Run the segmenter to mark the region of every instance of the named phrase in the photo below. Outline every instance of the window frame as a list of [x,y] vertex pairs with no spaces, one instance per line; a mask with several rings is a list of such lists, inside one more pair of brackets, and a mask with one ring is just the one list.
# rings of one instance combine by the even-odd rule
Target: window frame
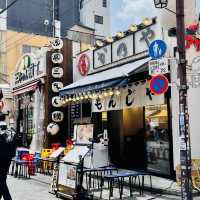
[[103,16],[97,15],[94,16],[95,20],[94,18],[95,22],[95,23],[103,25],[104,23],[104,21]]

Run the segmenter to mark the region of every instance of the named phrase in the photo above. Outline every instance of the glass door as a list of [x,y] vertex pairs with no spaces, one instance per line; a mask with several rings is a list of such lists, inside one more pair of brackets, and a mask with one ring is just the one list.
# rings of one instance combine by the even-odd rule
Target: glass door
[[168,112],[167,105],[156,105],[154,106],[146,106],[145,109],[145,114],[146,134],[146,138],[147,160],[147,169],[149,172],[153,172],[157,174],[160,174],[168,176],[170,175],[170,164],[169,151],[170,143],[169,139],[168,118]]

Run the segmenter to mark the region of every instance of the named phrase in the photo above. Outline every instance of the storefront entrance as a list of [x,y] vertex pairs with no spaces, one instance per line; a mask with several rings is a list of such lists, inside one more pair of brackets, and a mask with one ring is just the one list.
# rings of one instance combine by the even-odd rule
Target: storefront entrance
[[18,104],[19,104],[18,108],[17,127],[18,141],[18,145],[21,146],[29,147],[29,146],[31,143],[34,132],[33,121],[33,107],[34,97],[33,92],[30,92],[25,95],[18,96]]
[[160,105],[156,106],[149,106],[126,109],[119,111],[112,111],[108,112],[108,120],[107,127],[108,125],[109,148],[110,161],[119,167],[128,169],[143,170],[156,174],[169,177],[171,176],[170,164],[170,136],[168,118],[168,114],[167,105]]

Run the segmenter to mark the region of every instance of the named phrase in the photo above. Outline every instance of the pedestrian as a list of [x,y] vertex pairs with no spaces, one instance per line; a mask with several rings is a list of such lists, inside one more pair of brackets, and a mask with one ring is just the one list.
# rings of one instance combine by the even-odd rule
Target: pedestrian
[[9,190],[7,186],[6,179],[7,181],[7,176],[12,159],[15,155],[16,149],[16,144],[15,139],[16,135],[14,130],[13,129],[9,129],[5,121],[5,113],[4,115],[1,111],[0,114],[0,199],[3,197],[4,200],[12,200]]

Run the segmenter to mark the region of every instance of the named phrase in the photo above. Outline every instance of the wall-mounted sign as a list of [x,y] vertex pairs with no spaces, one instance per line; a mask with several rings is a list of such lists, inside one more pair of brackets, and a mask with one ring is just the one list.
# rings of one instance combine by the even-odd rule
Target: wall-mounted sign
[[100,48],[94,51],[94,68],[98,68],[100,67],[108,64],[111,63],[111,45],[108,45],[102,48]]
[[52,76],[55,78],[62,78],[64,73],[63,68],[59,67],[53,67],[52,70]]
[[52,120],[55,122],[62,122],[64,118],[64,113],[60,111],[54,111],[52,114]]
[[166,43],[162,40],[155,40],[150,44],[149,49],[149,55],[154,59],[159,59],[164,56],[165,52],[166,54],[167,47]]
[[[151,25],[143,28],[134,33],[130,33],[129,35],[125,35],[123,38],[115,40],[111,43],[94,50],[88,50],[83,52],[77,56],[76,61],[76,65],[73,70],[73,77],[74,81],[81,80],[86,73],[90,74],[94,73],[121,65],[143,58],[149,56],[148,50],[151,43],[156,38],[161,38],[162,32],[160,26],[156,24]],[[88,72],[87,66],[90,61],[90,69]],[[83,56],[87,54],[88,59]],[[110,60],[110,54],[111,56],[111,63]]]
[[161,58],[163,59],[153,60],[149,61],[149,75],[153,76],[163,74],[165,74],[169,72],[168,59],[169,58]]
[[186,35],[185,37],[186,43],[186,48],[188,49],[192,47],[190,46],[194,46],[197,52],[198,51],[199,53],[200,49],[200,39],[190,35]]
[[56,64],[61,64],[63,61],[63,57],[62,53],[56,52],[52,54],[51,58],[53,63]]
[[60,96],[56,96],[52,98],[52,105],[53,107],[57,107],[57,108],[62,106],[62,100]]
[[152,94],[148,87],[148,83],[140,83],[134,84],[133,82],[132,86],[127,86],[126,88],[122,88],[120,91],[120,95],[115,95],[109,96],[102,98],[98,98],[94,100],[92,100],[92,112],[100,112],[112,110],[120,110],[125,108],[140,107],[150,105],[157,105],[164,104],[164,95],[159,95],[159,96]]
[[59,125],[53,122],[51,123],[47,126],[47,133],[52,134],[50,135],[55,135],[59,132],[60,128]]
[[58,93],[60,89],[62,89],[64,85],[63,84],[62,82],[53,82],[52,85],[52,90],[53,92]]
[[148,51],[149,46],[152,41],[157,37],[159,37],[158,33],[159,33],[157,26],[158,25],[154,25],[152,26],[151,26],[135,33],[135,54],[139,54],[145,51]]
[[198,57],[193,58],[192,63],[192,69],[193,73],[200,73],[200,56],[196,56]]
[[62,49],[63,45],[63,40],[59,38],[55,38],[52,42],[51,40],[51,45],[54,50],[58,50]]
[[17,69],[14,75],[14,87],[17,87],[26,83],[34,80],[46,75],[46,70],[45,59],[45,55],[40,55],[39,57],[31,53],[26,53],[28,54],[24,54],[19,60],[16,66],[16,70]]
[[79,58],[78,65],[78,67],[77,65],[79,71],[82,76],[86,76],[88,73],[90,69],[90,60],[88,56],[86,55],[88,54],[82,54]]
[[133,55],[134,53],[133,39],[133,35],[131,35],[114,42],[113,45],[112,60],[113,62],[118,61],[122,59],[126,58]]
[[159,95],[164,94],[167,90],[169,85],[168,80],[164,75],[157,75],[159,76],[154,76],[151,80],[149,86],[149,87],[152,92],[153,93],[157,95]]

